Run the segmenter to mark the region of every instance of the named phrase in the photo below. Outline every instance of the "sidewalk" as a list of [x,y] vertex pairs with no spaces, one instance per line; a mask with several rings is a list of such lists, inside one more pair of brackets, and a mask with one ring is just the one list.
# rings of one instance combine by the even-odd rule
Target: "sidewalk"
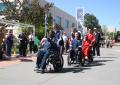
[[12,57],[12,59],[10,60],[1,60],[0,63],[0,68],[4,68],[10,66],[22,63],[23,62],[32,62],[36,61],[36,58],[34,54],[33,56],[19,57]]
[[114,46],[120,46],[120,43],[115,43]]

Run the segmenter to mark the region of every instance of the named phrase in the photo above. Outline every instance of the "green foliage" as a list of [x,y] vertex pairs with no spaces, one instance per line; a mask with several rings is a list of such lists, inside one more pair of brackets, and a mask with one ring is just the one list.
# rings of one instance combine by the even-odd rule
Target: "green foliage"
[[0,46],[2,44],[3,40],[3,39],[5,36],[7,32],[7,30],[6,30],[4,25],[0,25],[1,26],[0,29]]
[[111,32],[109,32],[107,33],[108,39],[114,39],[117,34],[118,33]]
[[48,15],[48,22],[47,20],[48,24],[48,27],[50,30],[53,24],[53,18],[49,13]]
[[99,25],[99,21],[94,15],[87,13],[86,13],[84,17],[84,26],[90,29],[97,28],[100,32],[101,30],[101,26]]
[[37,29],[36,27],[36,33],[35,33],[37,37],[38,35],[39,40],[40,40],[44,37],[45,33],[45,28],[41,26],[40,25]]
[[108,31],[108,27],[105,25],[103,25],[102,28],[102,33],[105,35],[107,35]]
[[120,35],[120,31],[117,31],[117,35]]

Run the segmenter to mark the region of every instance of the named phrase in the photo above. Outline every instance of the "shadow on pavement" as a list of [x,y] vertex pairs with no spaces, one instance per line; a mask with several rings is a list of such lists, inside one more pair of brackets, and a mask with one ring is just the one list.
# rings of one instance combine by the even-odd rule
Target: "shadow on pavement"
[[94,60],[93,62],[85,66],[87,67],[100,66],[105,65],[105,63],[103,62],[113,61],[115,60]]
[[90,70],[92,68],[84,67],[70,67],[66,68],[62,68],[64,69],[59,73],[68,73],[66,72],[78,73],[80,72],[85,73],[82,71],[86,70]]
[[31,59],[22,58],[18,60],[22,61],[20,62],[33,62],[33,60]]
[[[57,72],[60,73],[66,73],[70,72],[75,73],[80,73],[78,72],[85,73],[82,71],[87,70],[93,69],[90,67],[97,66],[101,66],[106,64],[103,62],[113,61],[115,60],[96,60],[91,63],[89,63],[83,66],[83,67],[79,65],[74,65],[76,64],[66,67],[64,67],[61,72]],[[57,73],[53,70],[50,70],[52,71],[48,70],[48,71],[44,73]]]
[[28,56],[24,57],[19,57],[19,60],[22,62],[34,62],[31,56]]
[[[49,70],[44,73],[57,73],[58,74],[71,72],[74,73],[79,73],[80,72],[85,73],[82,71],[87,70],[91,69],[92,68],[84,67],[66,67],[61,70],[63,71],[58,72],[53,71],[55,70]],[[39,73],[41,72],[36,72]]]

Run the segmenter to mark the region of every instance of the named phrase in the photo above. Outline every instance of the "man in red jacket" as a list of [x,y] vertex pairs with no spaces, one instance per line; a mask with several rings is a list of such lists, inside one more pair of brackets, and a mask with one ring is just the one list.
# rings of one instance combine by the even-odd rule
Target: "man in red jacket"
[[90,58],[89,54],[91,53],[89,53],[92,46],[93,46],[95,39],[93,32],[93,30],[89,29],[88,32],[84,37],[82,43],[82,50],[84,57],[84,59],[89,59]]

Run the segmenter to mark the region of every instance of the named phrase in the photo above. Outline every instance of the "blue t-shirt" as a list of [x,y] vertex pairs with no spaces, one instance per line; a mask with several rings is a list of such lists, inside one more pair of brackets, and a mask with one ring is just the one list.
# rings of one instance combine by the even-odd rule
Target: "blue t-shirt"
[[6,39],[6,43],[9,44],[13,44],[13,34],[9,34]]
[[73,38],[75,39],[73,39],[71,44],[73,49],[76,49],[78,45],[78,43],[77,39]]

